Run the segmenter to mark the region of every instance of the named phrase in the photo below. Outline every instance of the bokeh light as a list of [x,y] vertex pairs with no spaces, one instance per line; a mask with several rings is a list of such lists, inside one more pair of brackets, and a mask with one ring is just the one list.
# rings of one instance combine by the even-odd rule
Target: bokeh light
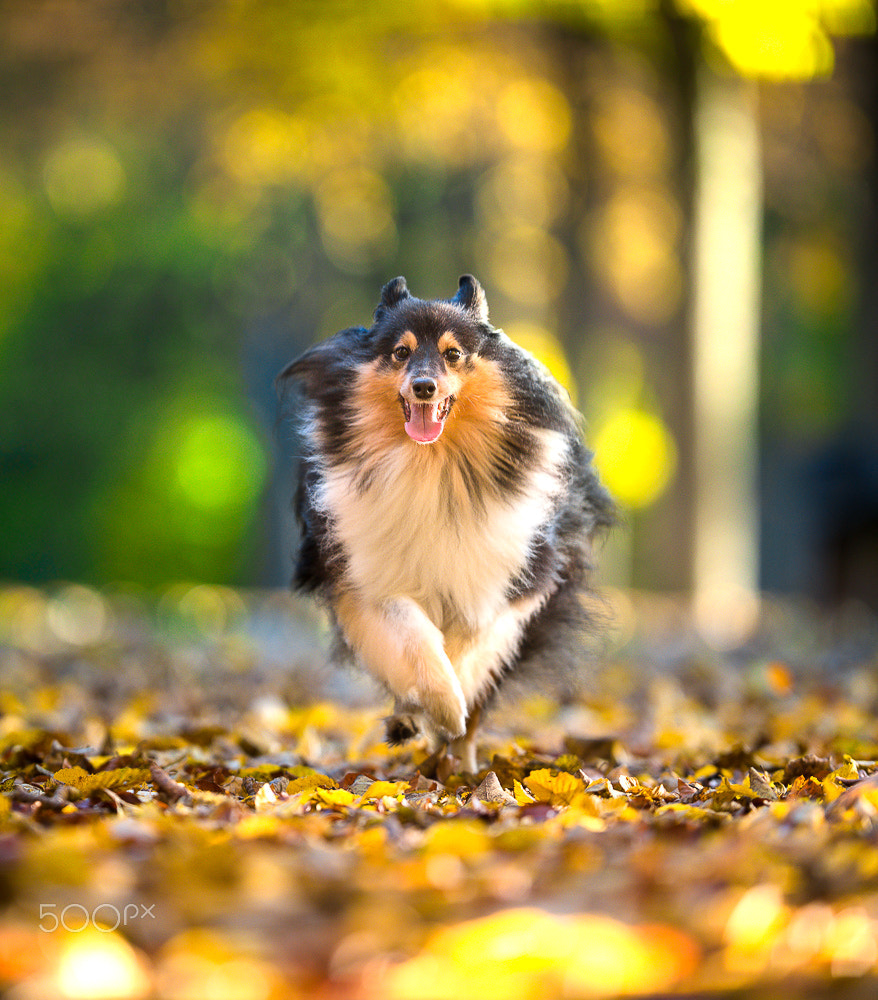
[[86,930],[68,935],[63,946],[55,975],[58,995],[63,1000],[138,1000],[151,994],[151,983],[142,957],[119,935],[110,931]]
[[387,996],[407,1000],[445,1000],[464,995],[480,996],[486,1000],[545,1000],[634,995],[668,988],[690,971],[697,959],[697,948],[688,937],[666,927],[633,927],[612,918],[593,914],[559,917],[536,908],[520,907],[436,930],[420,954],[388,971]]
[[571,114],[568,101],[564,93],[548,80],[536,77],[514,80],[502,89],[498,97],[496,108],[497,118],[503,133],[512,146],[524,150],[547,153],[560,151],[566,146],[571,132]]
[[46,160],[44,174],[46,192],[54,208],[60,213],[78,216],[85,216],[115,204],[123,198],[126,185],[125,171],[117,154],[109,144],[97,139],[75,139],[64,142],[52,150]]
[[288,992],[279,993],[280,981],[273,967],[260,958],[250,956],[232,939],[226,939],[209,931],[192,929],[178,934],[166,943],[159,957],[157,977],[161,997],[165,1000],[201,1000],[205,998],[221,997],[225,1000],[268,1000],[277,995],[288,996]]
[[626,407],[610,415],[595,431],[593,439],[598,465],[605,483],[623,506],[635,510],[649,506],[657,500],[667,487],[675,471],[677,459],[676,447],[668,429],[657,415],[641,410]]
[[378,173],[372,170],[343,168],[332,172],[315,191],[324,247],[328,256],[343,270],[355,273],[367,272],[377,262],[391,257],[396,247],[397,236],[392,195],[386,183]]
[[669,320],[680,307],[683,291],[683,274],[676,248],[683,223],[679,206],[660,188],[619,187],[595,218],[587,221],[583,228],[582,239],[585,253],[591,265],[604,279],[627,314],[636,321],[657,325]]
[[[164,407],[127,442],[126,466],[95,507],[101,534],[103,571],[110,579],[158,582],[163,580],[202,579],[208,582],[226,582],[238,559],[246,558],[243,545],[259,506],[268,470],[266,443],[251,419],[218,397],[195,389],[166,402]],[[126,517],[117,517],[121,505]]]
[[742,75],[782,80],[807,79],[828,75],[834,67],[834,51],[828,33],[844,35],[869,34],[875,30],[876,19],[875,8],[868,0],[815,0],[803,3],[799,0],[779,0],[767,6],[756,0],[681,0],[681,6],[696,11],[708,21],[715,42],[734,68]]
[[547,231],[533,226],[518,224],[493,235],[486,235],[480,241],[480,250],[485,259],[489,280],[514,301],[530,306],[542,307],[553,301],[565,286],[569,272],[568,255],[562,244]]
[[179,497],[188,505],[200,511],[242,509],[258,497],[264,481],[266,466],[265,454],[260,442],[253,430],[240,416],[232,414],[202,414],[188,417],[171,430],[169,444],[172,455],[172,466]]

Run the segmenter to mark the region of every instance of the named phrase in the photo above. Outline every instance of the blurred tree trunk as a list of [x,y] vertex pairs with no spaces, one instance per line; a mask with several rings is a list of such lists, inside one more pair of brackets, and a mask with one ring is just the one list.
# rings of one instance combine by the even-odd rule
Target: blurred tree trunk
[[[724,624],[710,634],[719,643],[736,640],[751,620],[758,585],[757,420],[758,351],[760,319],[761,163],[753,85],[733,76],[720,78],[705,66],[699,30],[693,21],[679,16],[672,3],[662,3],[658,32],[644,55],[660,76],[658,98],[668,100],[662,111],[673,150],[664,182],[684,217],[679,253],[684,285],[680,307],[665,323],[649,324],[620,311],[587,263],[568,287],[561,327],[567,331],[567,350],[576,361],[583,329],[591,336],[614,323],[637,339],[648,368],[646,381],[658,393],[662,418],[669,428],[677,448],[676,477],[655,506],[633,513],[623,531],[631,532],[630,550],[621,549],[631,565],[617,577],[636,586],[693,593],[705,620]],[[593,144],[591,99],[600,87],[625,85],[624,71],[613,63],[611,43],[560,29],[556,46],[575,116],[574,162],[568,169],[574,180],[574,210],[569,213],[571,227],[597,213],[612,184],[601,176],[600,152]],[[575,254],[576,233],[567,233],[564,238]]]
[[733,76],[720,77],[703,65],[698,75],[695,121],[697,179],[695,188],[692,332],[692,369],[695,490],[693,529],[693,588],[697,621],[710,640],[722,646],[738,643],[756,622],[758,579],[757,419],[761,284],[762,171],[754,85]]

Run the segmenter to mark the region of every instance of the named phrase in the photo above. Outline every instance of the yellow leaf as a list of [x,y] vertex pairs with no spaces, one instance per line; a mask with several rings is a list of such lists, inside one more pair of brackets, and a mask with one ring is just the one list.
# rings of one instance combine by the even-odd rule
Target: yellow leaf
[[331,777],[316,772],[312,772],[290,781],[287,787],[287,793],[293,794],[314,789],[338,789],[338,784]]
[[513,786],[513,791],[516,802],[519,806],[522,806],[530,804],[536,801],[532,795],[527,790],[518,779],[514,779]]
[[524,780],[524,784],[532,793],[538,802],[545,802],[555,806],[565,806],[570,804],[574,798],[584,790],[583,780],[566,772],[555,774],[549,769],[541,769],[530,773]]
[[767,774],[761,773],[754,768],[750,768],[748,775],[746,779],[754,796],[762,799],[773,800],[777,798],[777,794]]
[[602,832],[606,827],[606,823],[601,817],[600,809],[594,797],[590,796],[585,792],[576,797],[568,809],[558,815],[555,819],[563,829],[578,827],[596,832]]
[[639,822],[641,818],[641,813],[630,804],[625,796],[621,795],[608,799],[595,799],[599,804],[602,816],[611,816],[618,820],[628,822]]
[[483,1000],[505,1000],[510,997],[533,1000],[562,996],[591,997],[638,995],[656,990],[668,990],[697,967],[698,947],[689,937],[672,928],[659,925],[630,926],[607,916],[588,914],[572,917],[556,916],[531,906],[508,909],[458,924],[446,925],[431,934],[420,954],[390,969],[383,986],[388,1000],[436,1000],[440,998],[477,996]]
[[63,784],[69,785],[81,790],[83,783],[87,781],[90,777],[89,773],[79,766],[73,766],[75,767],[63,768],[54,773],[55,780]]
[[485,853],[492,845],[491,839],[482,824],[465,820],[455,820],[435,824],[426,831],[424,845],[425,849],[432,854],[450,854],[459,858],[479,856]]
[[278,816],[263,814],[257,815],[247,815],[234,826],[234,834],[237,838],[251,840],[275,837],[282,826]]
[[325,805],[336,807],[352,805],[358,801],[358,797],[349,791],[337,787],[331,788],[320,787],[312,789],[312,801]]
[[694,805],[679,803],[670,803],[657,807],[654,815],[658,818],[664,818],[674,823],[684,823],[688,822],[701,825],[720,822],[727,818],[726,814]]
[[846,781],[854,781],[860,778],[859,772],[856,763],[849,756],[845,755],[845,763],[831,773],[830,777]]
[[378,799],[387,796],[395,798],[409,788],[409,783],[404,781],[396,781],[376,780],[371,784],[361,796],[362,800]]
[[88,795],[95,791],[102,789],[119,789],[130,788],[150,780],[150,773],[149,769],[133,768],[121,768],[89,774],[82,767],[76,766],[68,768],[63,768],[53,774],[56,781],[75,788],[84,795]]
[[764,797],[760,792],[754,791],[750,783],[749,774],[742,783],[730,782],[725,776],[713,794],[713,803],[721,806],[726,805],[735,800],[751,800]]
[[828,805],[835,801],[844,791],[844,787],[838,783],[833,775],[828,775],[821,783],[826,804]]

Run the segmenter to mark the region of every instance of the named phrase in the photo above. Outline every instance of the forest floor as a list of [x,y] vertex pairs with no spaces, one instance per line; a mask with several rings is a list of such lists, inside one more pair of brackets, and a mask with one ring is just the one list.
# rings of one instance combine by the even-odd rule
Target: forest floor
[[435,766],[420,743],[391,750],[381,742],[387,701],[356,676],[326,670],[320,620],[285,593],[238,593],[215,587],[179,588],[152,602],[135,593],[69,586],[45,592],[20,587],[0,590],[0,994],[18,1000],[101,998],[172,1000],[585,1000],[616,997],[873,998],[878,994],[878,624],[861,608],[831,618],[801,604],[766,603],[759,632],[743,649],[718,654],[696,638],[681,603],[656,597],[612,595],[615,621],[580,690],[563,700],[534,691],[498,704],[481,733],[477,775]]

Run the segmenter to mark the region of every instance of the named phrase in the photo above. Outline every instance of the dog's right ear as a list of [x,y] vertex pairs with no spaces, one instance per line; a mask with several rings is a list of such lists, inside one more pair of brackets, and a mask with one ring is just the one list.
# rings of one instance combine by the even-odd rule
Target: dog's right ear
[[405,277],[400,276],[395,278],[383,286],[381,296],[381,300],[374,313],[375,320],[377,321],[390,309],[396,306],[400,301],[411,297],[407,285]]
[[361,354],[368,337],[368,331],[362,327],[352,327],[338,333],[328,339],[315,345],[285,367],[275,378],[275,387],[280,397],[286,396],[292,382],[299,379],[309,389],[317,388],[331,378],[335,378],[338,368],[350,363],[351,359]]
[[274,383],[276,394],[283,399],[290,391],[292,382],[297,379],[307,379],[314,371],[319,362],[319,357],[323,345],[318,345],[290,363],[275,377]]

